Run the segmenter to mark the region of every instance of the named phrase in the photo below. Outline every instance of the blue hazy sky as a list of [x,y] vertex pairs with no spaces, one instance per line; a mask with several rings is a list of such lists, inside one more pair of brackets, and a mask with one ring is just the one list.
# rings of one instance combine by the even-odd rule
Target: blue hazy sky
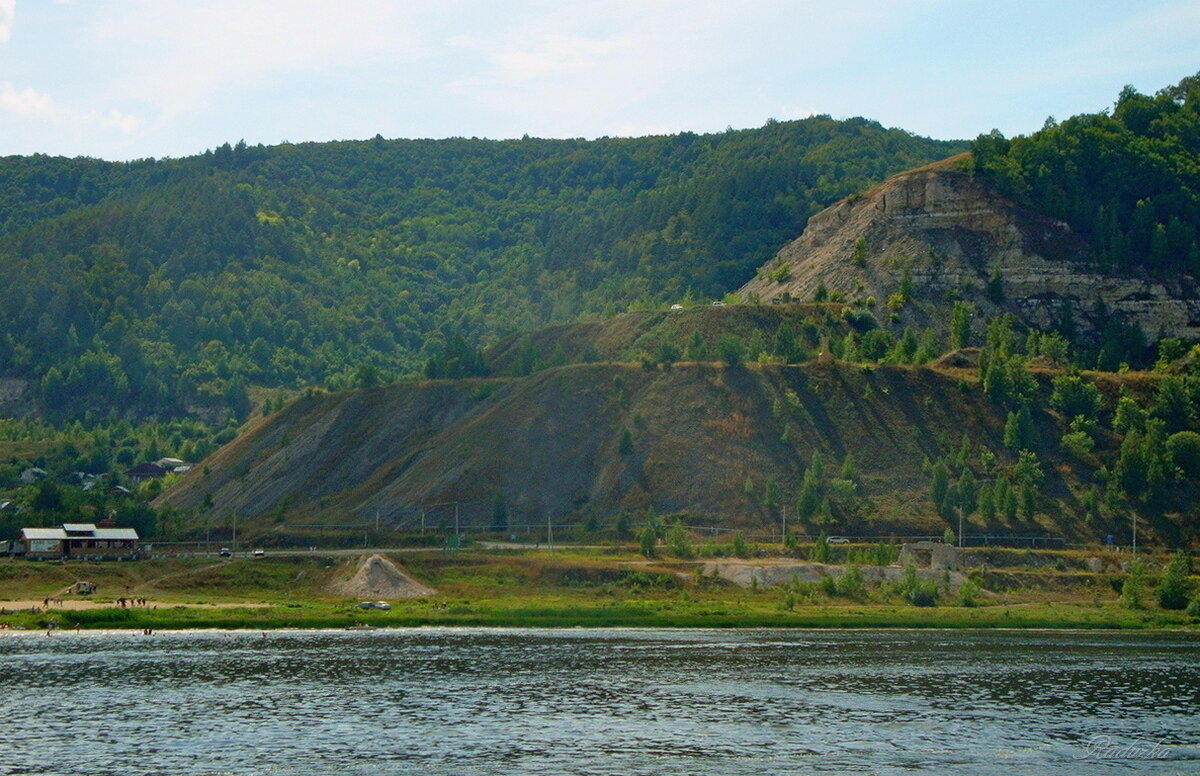
[[822,0],[686,0],[511,0],[504,2],[341,0],[0,0],[0,155],[38,152],[119,159],[189,155],[228,141],[265,142],[392,137],[588,137],[718,130],[825,112],[839,118],[860,115],[937,138],[965,138],[997,128],[1009,135],[1037,130],[1046,118],[1108,108],[1127,82],[1148,93],[1200,70],[1200,1]]

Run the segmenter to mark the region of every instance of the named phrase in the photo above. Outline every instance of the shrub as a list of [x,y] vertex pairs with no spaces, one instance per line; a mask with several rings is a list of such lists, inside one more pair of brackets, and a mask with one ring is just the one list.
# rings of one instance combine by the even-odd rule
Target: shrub
[[903,577],[896,587],[897,592],[912,605],[920,607],[936,606],[938,595],[936,583],[932,580],[922,580],[918,577],[915,563],[910,559],[906,565]]
[[809,559],[817,563],[829,563],[830,549],[826,535],[823,530],[817,537]]
[[1181,470],[1186,477],[1193,478],[1200,477],[1200,434],[1192,431],[1181,431],[1170,436],[1167,442],[1174,464]]
[[1130,609],[1140,609],[1143,605],[1145,568],[1141,560],[1134,560],[1131,565],[1129,572],[1122,584],[1121,591],[1121,604]]
[[716,346],[719,359],[729,366],[734,367],[740,366],[744,362],[746,351],[746,344],[741,338],[730,334],[723,334],[718,339]]
[[668,341],[662,341],[657,345],[655,355],[658,362],[662,365],[664,369],[669,371],[674,362],[680,360],[681,352],[679,346],[672,342]]
[[856,599],[861,598],[864,594],[866,585],[864,576],[861,571],[857,566],[851,565],[847,569],[837,580],[836,588],[838,593],[843,596]]
[[628,427],[622,427],[620,434],[618,448],[619,454],[623,456],[631,455],[634,451],[632,433]]
[[65,611],[61,613],[64,623],[68,625],[74,624],[87,625],[111,625],[116,626],[134,621],[136,614],[134,610],[121,608],[107,608],[101,609],[70,611]]
[[908,591],[906,598],[911,605],[919,607],[929,607],[936,606],[938,598],[938,591],[935,583],[931,580],[921,580],[913,588]]
[[1070,418],[1080,415],[1090,418],[1095,417],[1099,406],[1100,395],[1098,387],[1085,381],[1078,374],[1067,374],[1056,377],[1052,380],[1053,389],[1050,398],[1050,405],[1061,411],[1065,417]]
[[959,589],[958,594],[959,604],[964,607],[973,607],[978,605],[981,592],[981,587],[973,580],[968,579]]
[[652,558],[656,556],[657,533],[653,525],[647,523],[638,534],[639,549],[642,555],[648,558]]
[[1190,561],[1186,553],[1178,551],[1169,563],[1160,578],[1156,591],[1160,606],[1165,609],[1176,610],[1185,609],[1188,605],[1192,590],[1192,584],[1189,578],[1190,570]]
[[866,266],[866,261],[868,253],[868,247],[865,237],[860,235],[856,240],[853,249],[851,258],[854,265],[861,268]]
[[677,521],[668,529],[666,540],[667,549],[670,554],[677,558],[688,559],[692,558],[695,554],[686,532],[682,524]]
[[672,574],[661,572],[650,572],[638,570],[626,572],[620,583],[634,593],[650,590],[666,590],[675,589],[680,586],[679,580]]
[[1060,442],[1062,449],[1077,458],[1081,458],[1091,453],[1094,448],[1094,442],[1091,436],[1082,431],[1075,431],[1063,435]]

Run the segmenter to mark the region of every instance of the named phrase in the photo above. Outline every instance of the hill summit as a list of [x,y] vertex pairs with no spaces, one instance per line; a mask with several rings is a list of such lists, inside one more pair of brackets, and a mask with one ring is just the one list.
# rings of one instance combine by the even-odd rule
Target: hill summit
[[1148,342],[1165,335],[1192,340],[1200,337],[1200,299],[1195,278],[1185,275],[1155,278],[1141,272],[1119,271],[1097,258],[1087,239],[1063,222],[1026,208],[1001,195],[988,181],[974,175],[971,157],[965,154],[899,174],[861,194],[852,195],[811,217],[802,235],[783,248],[739,292],[756,300],[822,299],[829,295],[849,301],[887,303],[913,324],[936,325],[945,320],[945,308],[959,300],[971,302],[983,318],[1011,312],[1026,326],[1097,338],[1114,316],[1138,328]]

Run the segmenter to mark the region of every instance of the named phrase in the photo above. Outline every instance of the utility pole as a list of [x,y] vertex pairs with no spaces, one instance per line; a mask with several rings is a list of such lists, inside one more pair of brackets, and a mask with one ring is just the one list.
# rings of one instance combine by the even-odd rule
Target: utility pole
[[1137,516],[1135,511],[1131,511],[1132,523],[1132,551],[1133,557],[1136,561],[1137,553]]
[[964,546],[963,525],[964,510],[961,505],[958,508],[958,515],[959,519],[958,524],[958,545],[961,549]]
[[782,522],[781,545],[786,547],[787,537],[786,508],[786,503],[784,503],[781,508]]
[[233,536],[232,540],[233,546],[233,552],[236,553],[238,548],[237,543],[237,516],[236,511],[233,516]]
[[455,514],[455,531],[456,537],[460,536],[459,523],[459,506],[458,501],[454,502]]
[[426,513],[424,507],[422,507],[421,512],[421,534],[424,535],[426,530]]

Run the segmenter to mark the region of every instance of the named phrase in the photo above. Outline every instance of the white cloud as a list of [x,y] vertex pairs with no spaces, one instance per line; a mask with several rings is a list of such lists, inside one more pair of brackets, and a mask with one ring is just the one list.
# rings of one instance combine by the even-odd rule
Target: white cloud
[[2,82],[0,86],[0,107],[22,118],[47,120],[52,119],[55,113],[55,109],[52,98],[47,94],[30,88],[18,89],[8,82]]
[[136,117],[114,109],[103,111],[92,110],[86,111],[58,105],[49,94],[30,88],[19,89],[9,82],[0,82],[0,108],[23,119],[50,123],[65,126],[113,129],[126,134],[136,131],[141,121]]
[[[660,131],[725,127],[745,106],[761,103],[759,122],[778,109],[780,95],[769,95],[762,85],[771,71],[801,74],[860,56],[859,42],[895,25],[898,19],[940,0],[896,4],[891,0],[871,0],[839,6],[813,0],[763,0],[746,4],[712,0],[612,0],[603,3],[565,4],[487,32],[486,36],[457,36],[449,42],[461,51],[482,57],[483,67],[450,83],[450,91],[469,103],[550,134],[581,135],[596,127],[627,128],[652,127]],[[799,77],[781,97],[801,103],[812,99]]]
[[745,4],[718,0],[455,0],[132,0],[23,2],[20,29],[13,32],[14,0],[0,0],[0,149],[95,153],[113,158],[184,154],[234,137],[263,142],[344,137],[473,135],[562,137],[653,133],[758,126],[769,117],[787,119],[818,113],[864,115],[935,135],[968,134],[1025,115],[1033,97],[1046,96],[1038,111],[1067,115],[1073,94],[1094,110],[1094,82],[1105,82],[1105,99],[1127,81],[1158,87],[1159,71],[1193,70],[1200,41],[1200,4],[1195,0],[1163,0],[1095,13],[1096,20],[1022,46],[1020,38],[1045,16],[1043,4],[1022,2],[1005,14],[980,14],[993,3],[946,0],[753,0]]
[[524,80],[552,74],[561,74],[572,71],[581,71],[598,66],[606,57],[620,52],[629,43],[618,38],[606,40],[592,40],[574,35],[547,34],[533,46],[515,50],[497,52],[493,56],[493,61],[500,76],[509,79]]
[[0,0],[0,43],[8,41],[10,38],[15,16],[15,4],[16,0]]
[[415,4],[365,0],[344,6],[322,0],[263,0],[251,4],[242,0],[210,0],[201,4],[184,0],[127,0],[108,9],[105,18],[94,25],[87,34],[98,55],[117,58],[125,64],[107,86],[105,96],[114,101],[139,101],[153,106],[162,121],[181,114],[202,112],[223,95],[275,84],[288,75],[314,73],[411,55],[416,46],[408,19]]

